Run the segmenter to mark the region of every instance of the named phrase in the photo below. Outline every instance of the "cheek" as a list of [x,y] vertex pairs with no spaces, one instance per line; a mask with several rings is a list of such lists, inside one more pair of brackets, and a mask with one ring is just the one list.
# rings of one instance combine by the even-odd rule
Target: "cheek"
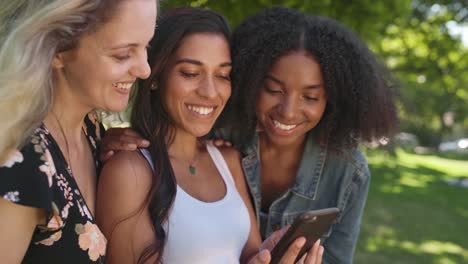
[[227,84],[223,84],[221,87],[220,92],[219,92],[222,98],[225,102],[228,100],[231,95],[232,90],[231,89],[231,84],[229,83]]
[[306,110],[307,115],[311,121],[317,122],[318,123],[323,116],[323,115],[325,111],[325,105],[319,105],[321,106],[310,107],[310,108]]
[[256,101],[256,108],[257,116],[261,118],[264,115],[268,112],[272,110],[279,102],[276,101],[278,101],[275,97],[265,93],[260,93]]

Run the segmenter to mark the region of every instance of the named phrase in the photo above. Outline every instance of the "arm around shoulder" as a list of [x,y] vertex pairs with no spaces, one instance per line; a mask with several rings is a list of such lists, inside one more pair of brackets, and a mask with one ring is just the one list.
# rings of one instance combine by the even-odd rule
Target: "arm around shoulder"
[[146,199],[152,184],[152,171],[150,166],[142,155],[138,151],[128,152],[124,151],[118,153],[109,160],[105,165],[101,173],[98,186],[96,213],[98,225],[108,240],[107,257],[107,263],[135,263],[145,248],[155,240],[150,217],[148,213]]

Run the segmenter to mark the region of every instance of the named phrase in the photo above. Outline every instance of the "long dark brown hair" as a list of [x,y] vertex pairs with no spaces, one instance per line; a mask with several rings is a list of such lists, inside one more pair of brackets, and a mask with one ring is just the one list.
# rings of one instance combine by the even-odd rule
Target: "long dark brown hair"
[[165,72],[170,58],[174,55],[184,38],[191,34],[202,33],[212,33],[224,36],[229,44],[230,29],[226,19],[221,15],[209,10],[197,8],[177,8],[167,10],[158,19],[154,37],[150,44],[151,48],[148,52],[148,60],[152,70],[151,76],[146,80],[141,81],[135,95],[131,115],[131,125],[142,136],[150,140],[151,144],[148,150],[151,155],[154,166],[151,188],[146,199],[156,238],[155,243],[147,247],[139,257],[138,264],[146,261],[158,253],[157,262],[160,263],[166,240],[167,235],[163,227],[163,223],[167,218],[176,194],[176,181],[168,153],[168,147],[174,135],[172,130],[173,122],[166,109],[163,101],[165,90],[164,84]]

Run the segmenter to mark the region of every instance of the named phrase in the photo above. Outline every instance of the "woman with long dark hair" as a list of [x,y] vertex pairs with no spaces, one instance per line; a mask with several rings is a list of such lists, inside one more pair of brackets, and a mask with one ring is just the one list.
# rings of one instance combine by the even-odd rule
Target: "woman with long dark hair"
[[[231,94],[230,72],[231,62],[229,47],[230,30],[226,21],[221,15],[208,10],[193,8],[179,8],[167,11],[159,19],[155,34],[156,38],[151,44],[149,59],[152,70],[151,77],[141,83],[135,98],[131,116],[132,127],[151,142],[150,148],[132,152],[119,152],[106,163],[101,174],[97,212],[98,223],[109,240],[108,257],[110,263],[145,263],[149,262],[184,263],[269,263],[268,251],[258,254],[261,240],[240,162],[239,152],[231,148],[218,148],[204,141],[203,137],[209,133]],[[295,241],[283,259],[293,259],[304,242],[303,238]],[[316,257],[319,249],[318,243],[313,249]],[[320,256],[316,261],[307,263],[320,263]]]

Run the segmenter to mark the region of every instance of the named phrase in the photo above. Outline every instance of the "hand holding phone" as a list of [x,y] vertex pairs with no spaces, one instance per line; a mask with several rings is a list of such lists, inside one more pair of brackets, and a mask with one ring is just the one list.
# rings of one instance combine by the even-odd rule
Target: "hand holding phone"
[[338,208],[329,208],[325,209],[317,210],[306,212],[297,217],[293,223],[273,249],[271,253],[271,264],[275,264],[278,263],[293,241],[302,236],[306,238],[306,243],[302,248],[295,261],[296,262],[300,260],[301,258],[313,245],[330,227],[336,220],[340,211]]

